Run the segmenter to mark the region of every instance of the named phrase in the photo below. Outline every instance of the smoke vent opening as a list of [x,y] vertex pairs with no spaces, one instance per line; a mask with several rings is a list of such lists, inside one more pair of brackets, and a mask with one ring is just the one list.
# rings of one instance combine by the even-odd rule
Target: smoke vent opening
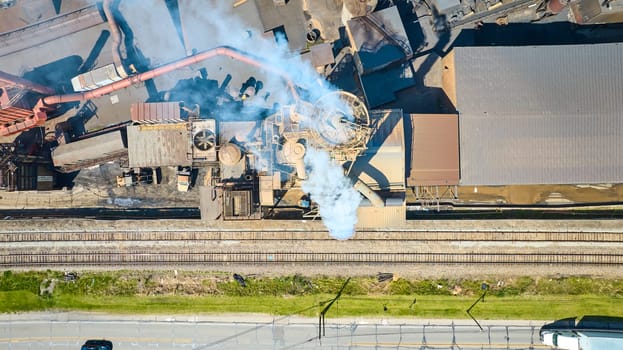
[[307,42],[311,44],[315,43],[320,39],[321,35],[321,34],[320,30],[316,28],[313,28],[307,32],[306,36]]

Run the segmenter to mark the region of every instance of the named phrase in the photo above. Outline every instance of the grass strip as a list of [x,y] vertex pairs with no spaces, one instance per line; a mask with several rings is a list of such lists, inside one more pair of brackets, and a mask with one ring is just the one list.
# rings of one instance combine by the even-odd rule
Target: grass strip
[[[232,313],[259,313],[275,315],[284,315],[317,316],[322,303],[334,297],[328,294],[304,296],[108,296],[62,295],[49,298],[40,297],[33,293],[23,292],[0,292],[0,312],[7,312],[45,310],[84,311],[91,311],[126,314],[209,314]],[[472,314],[479,319],[515,319],[546,320],[559,319],[571,316],[593,315],[616,316],[623,314],[623,299],[616,297],[607,297],[591,295],[578,295],[576,296],[531,296],[487,297],[472,310]],[[345,296],[333,305],[328,317],[391,317],[468,319],[465,311],[475,300],[475,298],[451,296],[424,296]],[[418,301],[413,304],[414,297]]]
[[[152,271],[81,272],[76,279],[69,279],[60,271],[15,272],[6,271],[0,275],[0,312],[59,310],[92,311],[133,314],[176,314],[259,313],[275,315],[287,315],[316,316],[325,302],[333,298],[344,282],[346,278],[321,276],[307,277],[298,275],[275,277],[250,276],[242,285],[227,273]],[[473,308],[472,314],[479,319],[519,319],[548,320],[587,315],[619,316],[623,314],[623,280],[582,277],[531,278],[527,277],[501,279],[490,277],[477,280],[456,279],[412,280],[397,278],[382,281],[373,277],[358,277],[351,280],[338,303],[334,304],[328,316],[333,317],[398,317],[467,319],[466,309],[482,294],[483,284],[488,287],[486,298]]]

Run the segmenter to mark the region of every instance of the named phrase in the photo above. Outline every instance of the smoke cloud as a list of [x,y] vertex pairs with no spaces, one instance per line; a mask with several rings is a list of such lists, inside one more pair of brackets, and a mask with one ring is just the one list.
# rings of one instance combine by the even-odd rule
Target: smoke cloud
[[302,188],[305,192],[309,193],[311,197],[319,206],[320,215],[324,223],[327,227],[331,236],[339,240],[345,240],[351,238],[354,233],[354,227],[357,221],[357,209],[362,199],[361,195],[353,187],[349,179],[344,176],[342,167],[331,161],[328,153],[310,148],[307,151],[304,159],[306,166],[311,169],[309,179],[303,182]]
[[[186,50],[200,51],[223,45],[227,45],[251,53],[272,66],[281,70],[302,90],[306,100],[312,103],[336,90],[333,86],[317,73],[309,63],[303,61],[298,54],[292,52],[284,38],[268,38],[262,33],[259,18],[242,17],[236,14],[231,2],[214,0],[199,1],[189,0],[180,1],[180,14],[183,20],[189,46]],[[362,197],[353,187],[340,166],[332,161],[328,153],[308,148],[304,161],[310,170],[309,179],[303,183],[303,188],[319,206],[321,216],[331,235],[338,239],[349,239],[353,234],[357,220],[356,211]],[[132,25],[140,26],[136,40],[146,46],[143,50],[150,58],[152,62],[165,62],[170,60],[168,56],[175,52],[183,55],[180,44],[171,39],[171,35],[162,35],[163,24],[172,22],[170,18],[156,15],[150,16],[137,16],[141,19],[134,21],[128,18]],[[277,75],[253,68],[255,77],[264,83],[263,91],[270,93],[270,98],[266,99],[265,104],[285,105],[295,103],[282,79]],[[209,77],[221,80],[226,73],[231,73],[233,80],[238,82],[246,80],[249,76],[241,76],[247,68],[227,70],[226,66],[241,67],[239,63],[223,58],[200,63],[207,68]],[[127,1],[129,13],[154,13],[153,6],[162,6],[159,0]],[[347,119],[353,112],[337,97],[329,97],[324,106],[342,111]],[[304,121],[309,128],[317,127],[316,115],[309,115],[310,120]],[[252,108],[255,104],[245,102],[242,108]],[[231,110],[230,115],[239,115],[239,111]],[[143,6],[143,11],[137,11],[137,6]],[[219,111],[224,116],[229,111]],[[240,6],[251,6],[252,2]],[[149,37],[140,38],[141,33]]]

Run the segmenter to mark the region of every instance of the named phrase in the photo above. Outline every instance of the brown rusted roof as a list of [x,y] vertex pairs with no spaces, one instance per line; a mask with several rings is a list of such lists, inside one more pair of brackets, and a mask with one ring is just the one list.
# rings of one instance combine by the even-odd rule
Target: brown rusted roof
[[451,114],[429,115],[411,114],[412,131],[411,170],[407,182],[409,186],[450,185],[457,185],[459,181],[459,158],[458,135],[458,116]]
[[13,107],[9,107],[4,109],[0,109],[0,123],[10,123],[23,120],[33,115],[33,112],[30,110],[19,108]]
[[131,105],[131,119],[133,122],[144,123],[176,123],[181,121],[180,102],[165,102],[163,103],[135,103]]

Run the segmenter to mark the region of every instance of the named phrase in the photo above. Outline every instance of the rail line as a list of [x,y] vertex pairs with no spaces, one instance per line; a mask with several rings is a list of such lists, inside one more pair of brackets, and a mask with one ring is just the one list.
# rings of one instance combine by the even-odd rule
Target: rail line
[[223,264],[227,263],[262,264],[299,263],[316,264],[336,263],[345,264],[513,264],[592,265],[618,265],[623,264],[623,254],[592,254],[498,253],[379,253],[370,252],[350,253],[283,252],[206,252],[202,253],[192,252],[161,252],[157,253],[128,251],[104,253],[100,252],[35,253],[31,254],[9,254],[0,256],[0,267],[25,267],[36,266],[41,267],[65,265],[98,266],[156,265],[183,264]]
[[[90,242],[105,241],[109,242],[116,241],[253,241],[295,241],[300,240],[329,241],[334,240],[324,231],[279,231],[269,230],[261,231],[191,230],[187,231],[179,230],[127,230],[103,231],[77,231],[73,232],[63,231],[24,232],[8,231],[0,231],[0,242],[8,243],[27,242],[74,242],[79,241]],[[356,241],[464,241],[530,241],[537,242],[541,241],[554,242],[607,242],[618,243],[623,242],[623,232],[569,232],[511,231],[414,231],[359,231],[352,239]]]

